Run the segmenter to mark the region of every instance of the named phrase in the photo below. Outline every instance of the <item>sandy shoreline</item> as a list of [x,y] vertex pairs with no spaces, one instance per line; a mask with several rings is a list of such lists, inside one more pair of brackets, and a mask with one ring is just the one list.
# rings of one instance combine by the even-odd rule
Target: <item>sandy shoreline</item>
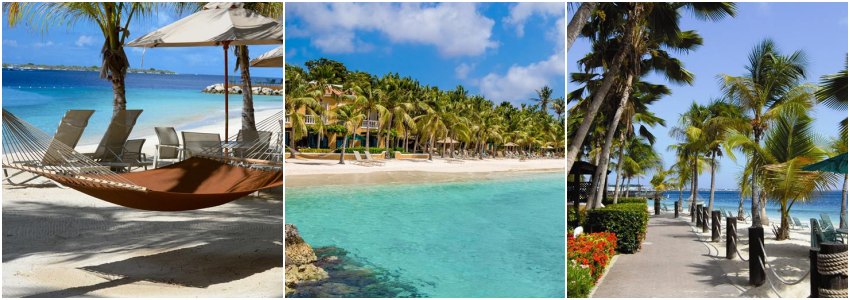
[[[3,249],[3,297],[277,297],[283,297],[282,192],[263,193],[246,197],[218,207],[186,212],[150,212],[120,207],[70,189],[62,189],[38,179],[25,187],[3,184],[2,197]],[[215,132],[223,134],[223,121],[192,128],[176,128],[180,131]],[[155,135],[148,135],[143,150],[152,160],[158,139]],[[230,121],[230,133],[235,134],[241,126],[241,117],[237,113]],[[258,122],[280,110],[269,109],[255,112]],[[94,152],[97,144],[76,147],[77,152]]]
[[540,159],[521,161],[514,159],[500,159],[468,160],[463,163],[448,163],[438,157],[431,161],[423,160],[387,160],[384,166],[365,167],[349,163],[340,166],[335,160],[287,159],[285,165],[285,187],[294,187],[325,185],[368,184],[441,182],[497,178],[516,175],[522,173],[545,172],[564,172],[564,159]]

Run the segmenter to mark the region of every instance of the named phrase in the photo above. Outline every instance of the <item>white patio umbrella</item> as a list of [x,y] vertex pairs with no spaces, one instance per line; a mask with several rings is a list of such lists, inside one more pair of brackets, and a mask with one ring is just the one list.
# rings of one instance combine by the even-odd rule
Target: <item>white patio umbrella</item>
[[225,138],[227,138],[229,121],[228,114],[229,107],[228,102],[228,49],[230,45],[256,45],[283,44],[283,25],[276,20],[265,17],[253,11],[243,8],[243,3],[220,2],[222,3],[211,3],[204,6],[202,10],[134,40],[125,45],[129,47],[144,47],[148,48],[165,47],[222,46],[224,51]]
[[279,47],[265,53],[251,61],[250,65],[253,67],[283,67],[283,46]]

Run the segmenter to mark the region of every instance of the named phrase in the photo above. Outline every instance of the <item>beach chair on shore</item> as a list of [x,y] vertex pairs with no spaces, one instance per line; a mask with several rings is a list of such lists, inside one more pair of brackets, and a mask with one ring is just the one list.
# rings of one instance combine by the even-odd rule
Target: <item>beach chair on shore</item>
[[803,229],[808,228],[808,225],[804,223],[803,223],[796,217],[792,217],[793,224],[792,222],[792,224],[800,229]]
[[360,165],[363,166],[373,166],[374,164],[363,159],[361,156],[359,151],[353,151],[355,158],[354,164]]
[[179,138],[174,127],[155,127],[155,131],[157,135],[159,143],[156,147],[154,157],[153,167],[158,168],[160,163],[164,160],[174,163],[181,161],[183,157],[183,149],[180,145]]
[[[90,118],[95,111],[93,110],[68,110],[62,118],[47,148],[41,161],[16,161],[15,163],[31,165],[36,165],[44,167],[62,163],[68,155],[77,145],[87,125]],[[34,175],[24,180],[17,182],[13,182],[11,178],[25,172],[20,170],[10,175],[5,168],[3,170],[4,180],[11,185],[23,185],[43,176],[39,175]],[[6,149],[3,151],[13,151],[16,149]]]
[[270,146],[272,132],[268,131],[261,131],[240,129],[237,135],[237,140],[236,138],[237,145],[234,149],[233,155],[240,158],[258,159],[266,154]]
[[378,166],[382,166],[387,162],[383,161],[377,160],[372,157],[370,152],[368,151],[364,151],[366,160],[368,162]]
[[104,135],[94,153],[84,153],[90,158],[102,165],[117,169],[117,170],[129,168],[131,163],[123,161],[122,156],[130,134],[135,125],[138,118],[143,111],[141,110],[122,110],[114,114]]
[[184,160],[196,155],[200,156],[204,155],[215,156],[223,156],[223,149],[220,135],[215,133],[203,133],[182,131],[181,133],[183,137],[184,145]]

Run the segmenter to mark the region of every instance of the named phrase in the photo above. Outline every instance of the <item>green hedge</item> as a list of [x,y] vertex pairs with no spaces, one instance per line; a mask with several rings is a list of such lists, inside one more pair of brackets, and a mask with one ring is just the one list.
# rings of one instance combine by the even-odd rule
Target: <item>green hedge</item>
[[[629,203],[646,203],[647,199],[648,198],[642,197],[620,197],[617,202],[619,202],[616,204]],[[613,197],[608,197],[606,201],[602,201],[604,205],[608,205],[613,204]]]
[[309,148],[301,148],[297,151],[304,153],[330,153],[335,151],[331,149]]
[[592,210],[588,211],[586,223],[588,232],[602,232],[606,231],[613,232],[617,237],[618,252],[625,253],[634,253],[638,251],[644,238],[645,238],[649,216],[646,201],[638,203],[621,203],[609,205],[604,208]]
[[575,207],[571,206],[567,210],[567,220],[568,230],[571,230],[579,226],[583,225],[586,219],[586,210],[582,210],[576,211]]
[[567,298],[586,298],[594,285],[594,280],[591,275],[589,268],[583,267],[574,261],[570,260],[569,259],[567,269]]

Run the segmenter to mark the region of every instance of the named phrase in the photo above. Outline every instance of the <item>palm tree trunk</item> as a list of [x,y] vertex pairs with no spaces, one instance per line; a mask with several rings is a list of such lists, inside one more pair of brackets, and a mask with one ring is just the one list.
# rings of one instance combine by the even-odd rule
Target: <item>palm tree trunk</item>
[[348,137],[347,134],[344,134],[344,140],[343,142],[338,164],[345,164],[344,160],[344,156],[346,151],[346,145],[348,141]]
[[845,174],[843,185],[842,194],[841,207],[840,212],[841,216],[843,216],[840,220],[840,224],[839,228],[847,228],[846,218],[847,214],[848,189],[848,176],[849,175]]
[[616,168],[616,178],[614,182],[615,184],[615,188],[613,200],[613,205],[618,203],[619,194],[620,190],[620,186],[616,184],[621,176],[621,169],[622,161],[624,154],[624,149],[626,148],[625,141],[625,131],[621,131],[619,141],[620,147],[618,156],[618,160]]
[[741,191],[742,194],[741,194],[739,202],[738,212],[737,219],[742,221],[745,220],[744,214],[744,210],[743,206],[745,198],[746,197],[743,197],[743,191]]
[[[627,52],[628,47],[623,47],[615,57],[610,69],[605,74],[602,84],[594,95],[581,123],[568,149],[566,170],[569,172],[577,157],[579,151],[594,119],[604,99],[607,95],[613,85],[616,78],[619,77],[620,69]],[[637,20],[643,9],[643,5],[636,4],[630,20],[625,28],[626,38],[622,45],[631,45],[634,39],[635,32],[634,28],[637,24]]]
[[386,141],[386,150],[389,156],[390,152],[390,144],[391,128],[393,120],[393,116],[394,115],[390,114],[390,118],[388,124],[389,127],[387,128]]
[[607,176],[606,171],[607,171],[610,158],[610,149],[613,142],[613,137],[620,123],[620,119],[627,104],[632,86],[633,74],[628,74],[624,83],[625,87],[621,96],[620,101],[613,117],[608,126],[602,150],[600,162],[597,166],[596,174],[600,179],[599,182],[603,184],[596,187],[599,191],[596,195],[595,204],[594,208],[602,207],[602,196],[605,192],[605,186],[604,182],[601,178]]
[[761,193],[760,191],[760,199],[761,223],[763,225],[769,225],[769,218],[766,213],[766,201],[767,203],[766,193],[762,191]]
[[597,3],[593,2],[584,2],[575,13],[568,26],[568,43],[567,50],[569,50],[571,46],[576,39],[579,33],[584,26],[587,22],[591,14],[597,5]]
[[709,206],[708,204],[709,210],[710,212],[713,211],[713,207],[715,188],[715,172],[716,168],[715,153],[712,152],[711,157],[710,169],[711,174],[710,185]]
[[691,193],[690,210],[693,211],[696,209],[696,204],[698,185],[698,159],[695,154],[694,157],[692,176],[691,185]]
[[[761,227],[761,219],[759,209],[759,200],[758,202],[759,193],[757,181],[758,167],[755,161],[752,161],[751,185],[752,199],[751,214],[752,212],[752,227]],[[759,129],[756,129],[754,133],[754,141],[756,145],[759,145],[760,139]]]
[[779,241],[788,239],[790,234],[790,228],[788,220],[790,219],[789,211],[784,205],[781,209],[781,218],[780,227],[779,231],[777,235],[777,239]]
[[430,139],[429,147],[428,152],[428,160],[431,161],[432,161],[433,156],[434,142],[434,133],[432,133]]
[[113,115],[117,114],[119,111],[126,110],[125,82],[124,75],[113,74],[115,75],[111,81],[113,88]]
[[250,63],[248,48],[246,45],[239,45],[237,50],[239,57],[239,61],[241,73],[243,103],[242,112],[242,129],[245,130],[256,131],[255,117],[254,112],[253,97],[249,67]]
[[[370,143],[370,138],[371,126],[369,125],[367,125],[366,132],[367,130],[366,136],[366,140],[365,145],[366,151],[369,151]],[[371,115],[371,108],[367,110],[367,119],[368,121]],[[369,123],[371,122],[367,122],[367,124]]]
[[630,187],[631,177],[627,177],[628,180],[626,182],[626,191],[624,196],[627,198],[630,196]]

